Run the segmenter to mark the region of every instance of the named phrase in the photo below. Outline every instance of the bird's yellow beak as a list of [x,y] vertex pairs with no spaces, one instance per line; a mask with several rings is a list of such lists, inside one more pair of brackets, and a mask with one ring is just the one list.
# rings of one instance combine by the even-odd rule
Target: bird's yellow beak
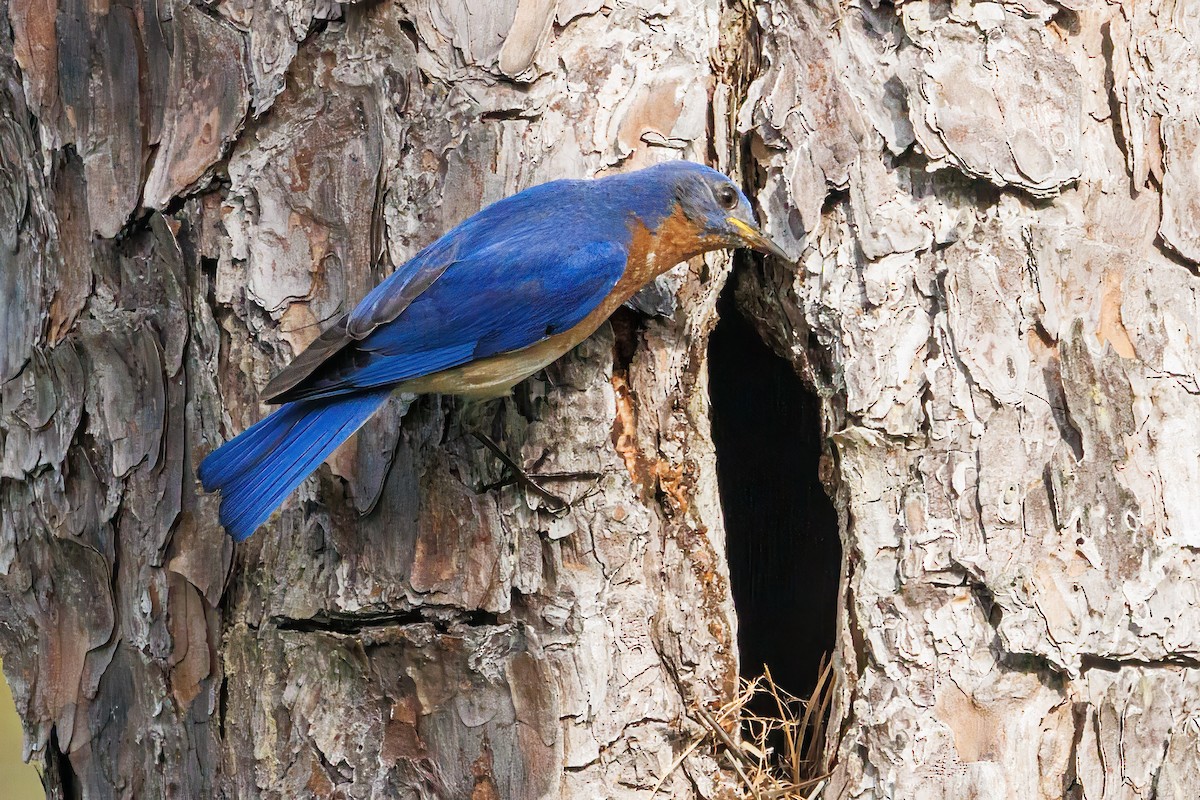
[[740,234],[742,239],[747,246],[759,252],[774,256],[791,264],[792,259],[774,242],[758,229],[740,219],[731,216],[726,219]]

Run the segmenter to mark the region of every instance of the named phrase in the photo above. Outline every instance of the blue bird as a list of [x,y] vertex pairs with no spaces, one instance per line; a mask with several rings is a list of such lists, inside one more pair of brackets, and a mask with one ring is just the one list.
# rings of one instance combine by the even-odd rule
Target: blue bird
[[328,455],[368,420],[392,392],[449,394],[477,398],[500,396],[583,341],[640,288],[676,264],[710,250],[745,246],[786,259],[786,255],[760,231],[746,197],[725,175],[700,164],[677,161],[600,179],[552,181],[500,200],[467,219],[402,265],[275,376],[262,391],[263,401],[282,404],[276,411],[209,454],[200,465],[199,478],[206,491],[221,491],[220,522],[235,540],[246,539]]

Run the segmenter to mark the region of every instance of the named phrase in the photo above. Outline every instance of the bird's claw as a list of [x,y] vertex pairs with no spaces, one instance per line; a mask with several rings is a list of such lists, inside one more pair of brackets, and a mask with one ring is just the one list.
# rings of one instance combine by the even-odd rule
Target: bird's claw
[[485,434],[473,431],[473,436],[492,452],[508,470],[509,474],[507,478],[485,485],[479,489],[479,494],[516,483],[529,490],[547,503],[548,510],[557,514],[565,513],[571,509],[572,503],[547,489],[538,481],[557,481],[598,480],[601,476],[597,473],[588,471],[574,472],[566,472],[530,475],[493,440]]

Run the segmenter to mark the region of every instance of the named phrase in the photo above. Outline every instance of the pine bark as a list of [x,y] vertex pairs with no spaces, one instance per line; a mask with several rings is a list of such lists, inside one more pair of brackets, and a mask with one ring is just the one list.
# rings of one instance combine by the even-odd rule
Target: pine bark
[[[437,397],[395,401],[296,494],[269,526],[235,549],[216,524],[216,499],[197,490],[195,468],[202,456],[264,414],[255,396],[269,376],[397,265],[481,206],[537,182],[708,154],[711,124],[729,125],[728,86],[713,71],[721,19],[746,20],[711,3],[686,3],[675,12],[588,3],[161,4],[10,4],[3,18],[4,134],[3,544],[5,665],[27,725],[30,755],[47,760],[51,795],[98,797],[637,797],[661,778],[687,733],[689,704],[719,702],[735,683],[736,659],[703,376],[705,335],[729,260],[698,261],[676,271],[647,303],[679,308],[667,317],[626,316],[506,399],[474,405]],[[502,477],[501,465],[469,435],[481,430],[538,471],[594,471],[600,478],[564,487],[575,510],[556,516],[516,488],[479,491]],[[682,798],[725,780],[711,758],[701,755],[663,787]]]
[[[588,342],[504,399],[475,405],[441,397],[397,398],[246,544],[233,546],[216,524],[216,501],[194,482],[199,459],[265,413],[255,397],[270,375],[398,264],[482,205],[532,184],[690,157],[738,174],[797,266],[746,261],[735,276],[740,307],[822,398],[828,487],[839,510],[845,555],[825,798],[1191,798],[1200,784],[1200,637],[1194,552],[1200,544],[1200,375],[1194,354],[1200,250],[1200,14],[1187,0],[935,2],[549,0],[217,3],[8,0],[0,33],[0,651],[51,797],[650,798],[732,798],[737,782],[708,745],[670,766],[699,731],[696,708],[720,706],[737,687],[736,636],[708,406],[706,344],[732,261],[720,254],[683,265]],[[470,432],[483,431],[538,471],[591,471],[599,478],[566,487],[575,509],[559,516],[516,487],[482,491],[503,473]]]
[[823,393],[846,551],[840,629],[841,693],[830,724],[833,774],[822,798],[1191,798],[1200,786],[1199,671],[1195,548],[1200,512],[1194,485],[1200,454],[1196,343],[1200,218],[1198,65],[1200,6],[1190,2],[1020,2],[774,3],[759,7],[766,65],[741,108],[741,129],[753,134],[770,228],[810,234],[797,272],[771,264],[738,286],[764,333]]

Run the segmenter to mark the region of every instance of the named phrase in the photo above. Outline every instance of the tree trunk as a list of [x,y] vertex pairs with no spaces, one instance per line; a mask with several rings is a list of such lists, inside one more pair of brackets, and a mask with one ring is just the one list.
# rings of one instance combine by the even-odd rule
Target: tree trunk
[[766,66],[740,111],[766,175],[760,196],[771,230],[809,231],[808,247],[797,272],[774,265],[745,277],[738,292],[766,335],[818,387],[824,402],[846,550],[838,649],[843,682],[829,727],[833,774],[822,798],[1195,798],[1200,790],[1200,626],[1195,549],[1200,542],[1200,373],[1196,353],[1200,250],[1200,5],[1189,1],[1012,0],[999,3],[776,3],[760,8]]
[[[690,723],[688,705],[719,703],[736,683],[736,656],[703,376],[706,335],[729,259],[700,260],[674,274],[678,313],[644,322],[629,314],[503,401],[471,405],[435,396],[394,403],[304,486],[273,524],[236,549],[217,526],[215,498],[198,492],[194,468],[206,453],[265,413],[255,396],[267,378],[390,270],[481,206],[532,184],[679,156],[705,159],[715,124],[730,130],[731,78],[713,72],[719,27],[749,20],[709,3],[685,3],[669,16],[625,6],[602,10],[599,3],[219,4],[60,5],[14,1],[4,33],[4,438],[5,665],[28,725],[30,753],[47,759],[51,793],[62,796],[600,797],[642,796],[666,771]],[[501,465],[468,434],[476,429],[497,437],[515,457],[549,471],[591,470],[601,477],[566,489],[576,508],[558,517],[518,490],[477,491],[501,477]],[[710,794],[723,777],[702,752],[663,787],[673,795]]]
[[[0,27],[0,561],[0,645],[34,757],[44,759],[49,794],[60,797],[650,798],[722,798],[743,790],[708,742],[672,766],[738,685],[737,640],[708,403],[707,342],[732,261],[715,255],[674,270],[641,305],[657,314],[624,311],[572,354],[497,402],[397,398],[307,482],[263,531],[234,548],[193,478],[200,458],[265,413],[255,397],[270,375],[398,264],[484,204],[535,183],[687,157],[743,174],[769,228],[801,264],[744,263],[735,276],[740,307],[821,398],[824,465],[845,548],[834,663],[840,679],[826,746],[831,773],[822,798],[1191,798],[1200,784],[1200,621],[1191,581],[1200,534],[1196,265],[1200,262],[1200,15],[1184,1],[939,3],[675,0],[671,2],[401,0],[365,3],[9,2]],[[479,492],[503,473],[470,432],[487,432],[540,471],[595,471],[597,480],[565,485],[574,510],[557,516],[515,487]],[[810,563],[795,563],[794,582],[810,582]]]

